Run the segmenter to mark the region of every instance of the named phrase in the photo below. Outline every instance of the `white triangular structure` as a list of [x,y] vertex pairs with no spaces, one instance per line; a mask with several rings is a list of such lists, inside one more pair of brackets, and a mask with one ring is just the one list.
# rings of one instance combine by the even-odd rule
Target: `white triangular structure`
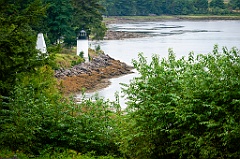
[[47,53],[46,43],[45,42],[44,38],[43,33],[39,33],[37,37],[36,49],[40,51],[42,53]]

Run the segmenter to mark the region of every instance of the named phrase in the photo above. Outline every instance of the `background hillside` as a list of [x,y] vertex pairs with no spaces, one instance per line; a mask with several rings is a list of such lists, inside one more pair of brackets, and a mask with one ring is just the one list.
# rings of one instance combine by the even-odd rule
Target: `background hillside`
[[136,16],[141,15],[177,15],[200,14],[229,14],[233,13],[232,10],[238,10],[240,7],[240,1],[238,0],[167,0],[169,1],[163,0],[151,0],[147,1],[141,0],[128,0],[130,1],[122,0],[100,0],[101,4],[103,5],[106,10],[105,10],[104,14],[108,16],[123,16],[132,15]]

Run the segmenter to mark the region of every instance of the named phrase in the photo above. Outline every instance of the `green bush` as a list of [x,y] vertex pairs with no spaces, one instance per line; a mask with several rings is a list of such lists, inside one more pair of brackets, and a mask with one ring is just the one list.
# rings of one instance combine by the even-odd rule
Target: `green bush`
[[[114,102],[112,103],[96,96],[92,99],[87,99],[83,98],[80,104],[76,105],[74,112],[76,112],[76,121],[78,121],[78,125],[69,129],[69,131],[75,132],[73,137],[71,139],[71,146],[70,148],[82,153],[94,152],[96,156],[97,155],[106,155],[110,154],[113,155],[120,155],[118,150],[118,146],[115,141],[115,140],[118,135],[117,118],[117,114],[113,110],[118,104]],[[80,128],[76,130],[77,126]]]
[[125,118],[125,131],[122,135],[122,141],[121,150],[128,158],[238,158],[240,154],[240,146],[239,142],[240,136],[240,128],[239,124],[240,118],[240,109],[239,105],[240,101],[240,81],[239,77],[240,69],[240,55],[238,49],[233,48],[229,51],[224,47],[222,53],[219,52],[217,46],[215,46],[212,54],[194,56],[191,52],[187,58],[176,59],[174,53],[170,49],[168,59],[160,59],[157,55],[152,57],[152,61],[149,65],[141,53],[139,56],[139,61],[133,61],[134,65],[141,75],[140,77],[136,77],[124,90],[129,100],[128,107],[128,114]]
[[[13,91],[11,96],[7,97],[5,101],[2,105],[0,109],[0,116],[1,120],[0,123],[1,127],[0,128],[1,133],[0,136],[1,143],[0,144],[0,148],[8,148],[13,151],[17,151],[17,150],[32,154],[38,154],[48,145],[44,143],[47,142],[43,138],[44,135],[49,135],[48,132],[50,128],[61,116],[60,111],[64,108],[59,108],[61,103],[57,105],[60,99],[60,97],[54,85],[55,83],[53,79],[53,72],[50,67],[46,66],[36,69],[34,73],[22,73],[17,75],[17,81]],[[49,127],[45,125],[49,124]]]
[[103,156],[96,156],[94,153],[90,152],[86,154],[77,153],[76,151],[72,150],[65,150],[61,152],[55,152],[51,154],[46,154],[39,156],[29,156],[21,152],[17,152],[15,153],[11,151],[4,149],[0,149],[0,157],[3,158],[11,158],[16,157],[22,159],[27,159],[35,157],[33,158],[38,159],[57,159],[61,158],[66,159],[122,159],[115,156],[109,156],[111,155]]
[[59,94],[55,87],[56,85],[55,80],[53,80],[53,72],[50,67],[45,66],[36,70],[35,73],[23,73],[18,75],[18,81],[10,97],[6,97],[5,101],[0,108],[0,149],[8,149],[14,152],[21,152],[28,155],[35,156],[44,156],[45,154],[54,155],[54,153],[61,153],[69,149],[71,149],[82,154],[90,152],[94,152],[95,156],[119,155],[118,146],[115,142],[115,138],[118,134],[115,120],[116,116],[112,109],[115,107],[116,103],[111,103],[100,98],[88,99],[83,98],[81,104],[77,104],[72,100],[67,100]]

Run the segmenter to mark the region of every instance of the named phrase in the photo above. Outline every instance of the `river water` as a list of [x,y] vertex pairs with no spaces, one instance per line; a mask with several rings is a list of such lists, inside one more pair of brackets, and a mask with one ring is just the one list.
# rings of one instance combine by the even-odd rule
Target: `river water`
[[[212,52],[214,44],[217,44],[221,50],[222,47],[226,47],[229,49],[236,46],[240,50],[240,21],[234,20],[230,20],[226,21],[222,20],[215,21],[177,21],[155,22],[146,22],[126,24],[112,24],[108,26],[110,30],[134,32],[142,32],[151,36],[140,38],[117,40],[91,41],[89,45],[93,48],[98,45],[99,45],[104,52],[112,57],[128,64],[132,66],[132,59],[137,59],[138,53],[142,52],[145,57],[150,61],[153,54],[157,54],[163,58],[167,57],[169,48],[172,48],[178,59],[183,56],[187,56],[192,50],[196,56],[196,54],[204,54]],[[99,96],[103,97],[112,101],[115,100],[115,92],[118,92],[120,96],[120,103],[123,110],[127,106],[125,103],[126,101],[121,92],[121,85],[118,83],[128,83],[135,77],[139,75],[135,70],[135,73],[123,76],[118,78],[114,78],[110,80],[112,84],[108,87],[103,89],[96,92]],[[91,96],[92,94],[87,94],[87,96]]]

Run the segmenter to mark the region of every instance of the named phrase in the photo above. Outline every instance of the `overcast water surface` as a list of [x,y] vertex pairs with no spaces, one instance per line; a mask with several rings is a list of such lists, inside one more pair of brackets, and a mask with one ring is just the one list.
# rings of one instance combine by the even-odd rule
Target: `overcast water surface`
[[[118,40],[91,41],[89,45],[93,48],[98,45],[100,45],[101,49],[107,54],[116,59],[126,63],[132,66],[132,59],[137,59],[138,53],[142,52],[145,57],[150,61],[153,54],[158,54],[162,58],[167,57],[169,48],[172,48],[178,59],[183,56],[187,56],[192,51],[196,54],[204,54],[212,52],[214,44],[217,44],[221,50],[222,47],[226,47],[229,49],[236,46],[240,50],[240,21],[236,21],[232,20],[228,21],[220,20],[218,21],[177,21],[155,22],[150,22],[127,24],[112,24],[108,26],[110,30],[134,32],[140,33],[144,33],[149,35],[148,37]],[[119,92],[120,96],[122,96],[120,83],[129,83],[130,80],[139,74],[135,71],[136,73],[131,74],[119,77],[120,78],[114,78],[110,80],[112,84],[108,87],[101,90],[95,92],[106,99],[115,100],[114,92]],[[121,97],[120,102],[122,108],[126,108],[125,99]],[[92,95],[92,93],[86,95],[88,96]]]

